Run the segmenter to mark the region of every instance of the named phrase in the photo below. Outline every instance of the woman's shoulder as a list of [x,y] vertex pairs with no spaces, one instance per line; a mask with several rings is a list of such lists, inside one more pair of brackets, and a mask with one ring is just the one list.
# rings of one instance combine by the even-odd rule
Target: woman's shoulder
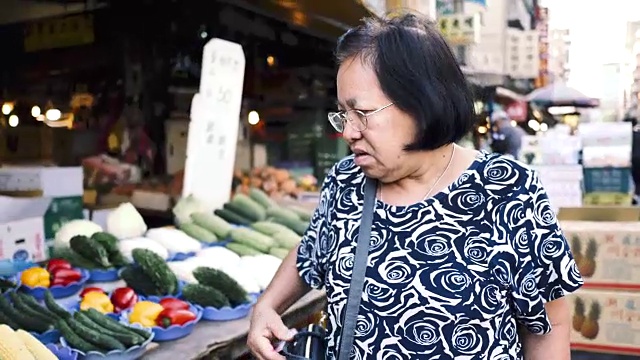
[[482,153],[478,159],[479,164],[476,168],[477,177],[475,181],[494,196],[503,197],[511,196],[517,193],[528,193],[536,190],[540,186],[537,174],[534,169],[512,157],[496,154]]

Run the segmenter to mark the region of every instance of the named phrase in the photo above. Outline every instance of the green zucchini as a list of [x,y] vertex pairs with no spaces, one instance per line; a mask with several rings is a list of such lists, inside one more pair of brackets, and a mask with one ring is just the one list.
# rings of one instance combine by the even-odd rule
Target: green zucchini
[[301,236],[297,234],[290,230],[286,230],[288,231],[279,232],[271,236],[276,242],[278,247],[286,249],[292,249],[300,244],[301,240]]
[[289,232],[292,234],[297,236],[295,232],[284,225],[269,221],[262,221],[251,224],[251,228],[265,235],[272,236],[277,233],[285,232]]
[[309,225],[308,223],[304,222],[301,220],[294,220],[287,218],[278,217],[274,217],[273,220],[275,222],[283,225],[289,228],[299,235],[304,235]]
[[251,247],[242,244],[236,243],[231,242],[226,245],[226,249],[227,248],[240,256],[247,256],[262,255],[263,253]]
[[230,235],[232,240],[238,243],[248,246],[252,247],[264,253],[268,252],[270,248],[276,245],[275,241],[270,237],[249,228],[238,227],[232,230]]
[[295,213],[296,213],[301,220],[307,222],[311,221],[312,216],[314,211],[305,209],[304,208],[292,205],[288,205],[287,204],[286,209]]
[[128,332],[142,336],[146,340],[151,336],[150,332],[143,329],[127,326],[101,313],[95,309],[91,308],[90,309],[82,311],[86,315],[97,324],[106,329],[115,332],[124,333]]
[[217,236],[211,231],[194,223],[184,223],[180,224],[179,229],[189,236],[201,242],[208,243],[213,243],[218,241]]
[[266,193],[259,189],[255,188],[250,188],[249,193],[249,197],[257,203],[261,205],[263,208],[268,209],[272,207],[277,205],[274,200],[269,197]]
[[250,225],[253,221],[242,216],[229,208],[230,204],[225,204],[223,209],[214,210],[214,214],[218,216],[224,220],[232,224],[240,225],[244,225],[246,226]]
[[291,221],[301,221],[301,218],[294,212],[285,208],[279,207],[273,207],[267,210],[267,216],[271,218],[278,218],[287,219]]
[[106,351],[85,340],[81,337],[74,331],[71,328],[66,321],[61,319],[56,322],[56,327],[64,338],[71,348],[78,350],[85,353],[92,351],[96,351],[102,353]]
[[192,213],[191,218],[195,224],[212,232],[220,239],[226,239],[233,228],[227,221],[216,215],[212,213],[204,212],[197,213]]
[[267,215],[265,209],[260,204],[253,200],[248,196],[241,193],[236,193],[229,203],[237,207],[238,213],[254,221],[258,221],[265,220]]
[[269,254],[279,258],[282,259],[286,258],[291,250],[284,248],[275,247],[270,249]]

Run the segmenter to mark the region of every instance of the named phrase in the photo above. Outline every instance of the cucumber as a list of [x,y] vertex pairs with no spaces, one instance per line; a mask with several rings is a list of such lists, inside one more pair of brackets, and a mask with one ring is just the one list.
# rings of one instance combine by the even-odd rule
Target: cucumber
[[49,290],[46,290],[44,298],[44,302],[47,308],[52,312],[56,314],[59,318],[66,319],[70,317],[71,315],[68,311],[60,306],[55,300],[53,296]]
[[277,205],[274,200],[269,197],[266,193],[259,189],[255,188],[250,188],[249,193],[249,197],[264,208],[267,209],[274,206],[278,206]]
[[267,216],[271,218],[280,218],[287,219],[291,221],[301,221],[301,218],[294,212],[290,210],[280,207],[273,207],[267,210]]
[[282,259],[286,258],[291,250],[285,248],[281,248],[275,247],[270,249],[269,254],[279,258]]
[[217,242],[218,240],[217,236],[212,232],[205,228],[198,225],[194,223],[183,223],[179,225],[179,229],[189,236],[199,241],[206,243],[210,243]]
[[51,311],[47,308],[39,304],[37,300],[33,297],[29,295],[22,293],[17,293],[21,303],[36,313],[40,314],[40,317],[44,316],[44,318],[49,320],[52,324],[60,318],[57,314]]
[[142,336],[146,340],[151,336],[150,332],[143,329],[127,326],[101,313],[95,309],[91,308],[90,309],[82,311],[86,315],[97,324],[106,329],[112,331],[122,333],[130,332]]
[[60,319],[56,323],[56,327],[64,338],[71,348],[78,350],[82,352],[87,353],[91,351],[104,352],[103,350],[91,343],[85,340],[72,330],[65,320]]
[[304,235],[309,225],[308,223],[304,222],[301,220],[294,220],[286,218],[278,217],[274,217],[273,220],[275,222],[283,225],[287,227],[292,230],[299,235]]
[[8,326],[14,330],[14,331],[19,329],[21,328],[20,325],[8,316],[3,312],[0,311],[0,324],[4,324]]
[[227,244],[226,247],[227,248],[240,256],[247,256],[262,255],[263,253],[255,249],[248,246],[237,243],[231,243]]
[[142,270],[162,292],[162,295],[174,295],[177,291],[178,281],[176,276],[166,263],[164,259],[152,251],[147,249],[137,248],[132,251],[132,256],[135,262],[140,266]]
[[308,222],[312,220],[311,219],[313,215],[313,211],[305,209],[304,208],[292,205],[287,205],[286,208],[287,209],[295,213],[299,216],[301,220]]
[[232,240],[238,243],[248,246],[252,247],[264,253],[268,252],[270,248],[276,245],[275,241],[270,237],[266,235],[260,233],[249,228],[237,228],[232,230],[230,236]]
[[214,214],[218,216],[224,220],[232,224],[240,225],[244,225],[246,226],[251,225],[252,221],[248,219],[228,208],[229,204],[225,204],[223,209],[214,210]]
[[248,293],[241,287],[237,281],[221,270],[205,267],[198,267],[193,271],[193,275],[200,284],[212,287],[223,293],[229,300],[232,306],[237,306],[246,303],[248,300]]
[[100,331],[96,331],[89,328],[85,326],[75,319],[71,318],[65,320],[65,322],[73,332],[77,334],[84,340],[100,348],[104,349],[108,351],[115,350],[126,350],[126,347],[122,343],[106,334],[102,334]]
[[12,306],[8,299],[7,300],[4,296],[0,296],[0,312],[4,313],[8,317],[16,323],[22,329],[38,333],[43,333],[53,328],[49,322],[42,321],[40,319],[21,312]]
[[251,228],[265,235],[272,236],[277,233],[285,232],[289,232],[292,234],[297,236],[294,231],[281,224],[269,221],[262,221],[251,224]]
[[74,314],[73,318],[81,324],[94,331],[100,332],[107,336],[114,338],[120,342],[128,348],[133,346],[142,344],[146,339],[139,335],[138,334],[112,331],[103,327],[99,325],[90,318],[83,312],[79,311]]
[[236,193],[229,203],[236,206],[238,213],[254,221],[260,221],[266,219],[267,214],[264,208],[259,204],[248,196],[241,193]]
[[212,232],[220,239],[226,239],[233,228],[227,221],[220,217],[212,213],[204,212],[200,212],[191,214],[191,218],[195,224],[208,230]]

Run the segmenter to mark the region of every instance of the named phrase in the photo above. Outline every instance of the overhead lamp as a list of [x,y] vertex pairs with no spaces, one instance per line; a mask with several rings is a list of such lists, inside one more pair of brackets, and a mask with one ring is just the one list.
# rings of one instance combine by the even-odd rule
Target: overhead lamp
[[248,113],[248,123],[253,126],[258,124],[260,121],[260,117],[258,112],[254,110]]
[[19,119],[17,115],[13,114],[15,115],[11,115],[8,120],[8,125],[11,127],[17,127],[19,123]]
[[49,121],[59,121],[62,116],[61,110],[53,108],[48,110],[47,110],[45,114],[45,118]]
[[14,107],[14,103],[12,102],[7,102],[2,105],[2,114],[6,115],[7,117],[13,111]]
[[41,110],[39,106],[36,105],[32,107],[31,111],[31,115],[35,118],[36,118],[42,114]]

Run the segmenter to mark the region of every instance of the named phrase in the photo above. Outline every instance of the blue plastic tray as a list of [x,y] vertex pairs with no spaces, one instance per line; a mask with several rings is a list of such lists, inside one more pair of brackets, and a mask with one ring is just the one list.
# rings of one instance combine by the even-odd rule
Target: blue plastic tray
[[[30,295],[39,300],[45,299],[44,298],[45,293],[48,289],[56,299],[69,297],[79,292],[84,286],[87,282],[90,276],[88,271],[83,269],[75,269],[82,273],[82,278],[77,282],[64,286],[58,285],[52,286],[48,288],[40,287],[30,287],[25,285],[21,285],[21,289],[26,293]],[[21,277],[21,273],[16,276],[20,279]]]
[[[134,360],[140,358],[144,353],[148,344],[153,340],[155,334],[151,333],[150,337],[143,344],[132,347],[124,351],[120,350],[114,350],[105,354],[93,351],[86,353],[71,348],[63,337],[60,338],[61,346],[70,348],[78,353],[83,360]],[[143,329],[143,327],[137,324],[129,326]]]
[[77,360],[78,356],[77,352],[67,347],[59,346],[55,344],[46,344],[46,347],[60,360]]
[[166,261],[182,261],[195,256],[196,254],[196,252],[190,252],[188,253],[180,253],[170,254],[169,259]]
[[31,334],[35,337],[42,343],[46,345],[47,344],[52,344],[56,343],[60,340],[61,334],[58,329],[53,329],[48,331],[41,334],[33,332]]
[[[192,333],[197,323],[201,320],[203,313],[203,309],[199,306],[190,304],[190,310],[196,315],[196,319],[183,325],[173,325],[168,328],[163,328],[158,326],[150,328],[154,334],[154,342],[163,342],[177,340],[186,337]],[[129,324],[129,317],[132,310],[128,310],[121,313],[120,321],[126,324]],[[150,301],[159,302],[161,299],[155,298],[156,301],[148,299]]]
[[111,268],[109,269],[97,269],[89,270],[90,277],[88,281],[94,283],[103,282],[111,282],[119,280],[119,274],[120,268]]
[[210,321],[226,321],[239,319],[244,318],[250,313],[251,309],[257,300],[251,296],[249,302],[232,308],[230,307],[224,307],[219,309],[212,307],[204,307],[202,319]]

